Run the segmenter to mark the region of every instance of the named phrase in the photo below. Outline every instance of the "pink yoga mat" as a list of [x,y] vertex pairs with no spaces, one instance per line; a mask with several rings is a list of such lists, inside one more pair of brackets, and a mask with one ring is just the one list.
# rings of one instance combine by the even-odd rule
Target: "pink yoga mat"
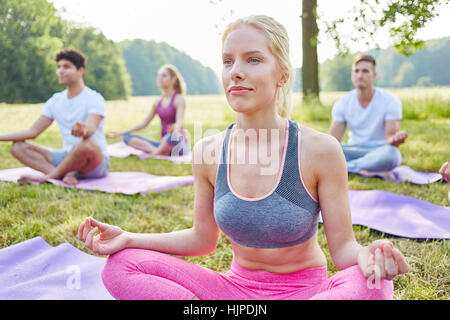
[[[94,179],[83,179],[75,186],[66,184],[60,180],[51,179],[47,182],[66,187],[72,187],[87,190],[95,190],[110,193],[121,193],[129,195],[139,193],[143,195],[149,192],[159,192],[163,190],[171,189],[180,186],[191,185],[194,181],[193,176],[161,176],[153,175],[142,172],[110,172],[106,177]],[[15,182],[24,174],[40,174],[39,171],[26,167],[12,169],[0,170],[0,180]]]
[[122,142],[117,143],[108,145],[108,153],[110,157],[124,158],[133,155],[138,156],[141,160],[150,159],[166,160],[178,163],[191,163],[192,157],[191,153],[185,155],[179,156],[164,156],[160,155],[156,156],[150,156],[149,154],[142,151],[134,148]]

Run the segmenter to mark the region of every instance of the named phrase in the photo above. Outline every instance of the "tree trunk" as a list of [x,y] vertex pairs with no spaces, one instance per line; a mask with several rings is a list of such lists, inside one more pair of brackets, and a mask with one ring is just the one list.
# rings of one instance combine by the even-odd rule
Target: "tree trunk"
[[318,59],[317,51],[318,29],[316,17],[317,0],[302,0],[302,50],[303,54],[302,73],[303,95],[303,99],[307,99],[307,97],[319,99]]

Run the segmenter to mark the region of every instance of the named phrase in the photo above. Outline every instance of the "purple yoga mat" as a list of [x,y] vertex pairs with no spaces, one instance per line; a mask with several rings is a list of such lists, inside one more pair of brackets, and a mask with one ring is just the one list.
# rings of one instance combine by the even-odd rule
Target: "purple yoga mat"
[[141,160],[150,159],[166,160],[178,163],[191,163],[192,159],[192,154],[190,153],[185,155],[179,156],[164,156],[160,155],[156,156],[150,156],[149,154],[142,151],[134,148],[122,142],[111,144],[107,146],[109,156],[114,157],[120,158],[124,158],[133,155],[138,156]]
[[[180,186],[189,185],[193,184],[194,180],[193,176],[161,176],[153,175],[142,172],[110,172],[106,177],[93,179],[81,179],[75,188],[87,190],[95,190],[110,193],[121,193],[129,195],[139,193],[143,195],[149,192],[159,192],[163,190],[170,189]],[[0,180],[16,182],[23,174],[39,174],[39,171],[26,167],[12,169],[0,170]],[[48,182],[58,185],[68,187],[75,187],[64,183],[63,180],[49,179]]]
[[0,299],[5,300],[107,300],[113,299],[101,281],[101,271],[105,262],[105,258],[87,254],[66,243],[53,247],[48,244],[40,237],[36,237],[0,250]]
[[[432,173],[426,172],[416,171],[407,166],[399,166],[391,171],[395,178],[395,182],[402,182],[406,181],[415,184],[427,184],[436,182],[442,179],[442,175],[438,173]],[[376,177],[384,179],[382,175],[374,174],[370,176],[371,177]],[[370,177],[368,176],[364,175],[365,177]]]
[[429,202],[406,196],[385,191],[377,190],[362,191],[360,190],[349,190],[349,197],[352,219],[352,224],[365,226],[369,228],[400,237],[420,239],[450,239],[450,208],[437,205]]

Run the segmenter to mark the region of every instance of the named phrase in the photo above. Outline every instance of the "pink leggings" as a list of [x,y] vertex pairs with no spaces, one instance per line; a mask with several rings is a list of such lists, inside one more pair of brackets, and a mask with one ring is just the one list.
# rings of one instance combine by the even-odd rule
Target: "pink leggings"
[[173,300],[197,298],[201,300],[261,300],[268,299],[272,300],[291,299],[299,300],[308,299],[319,299],[323,300],[334,299],[356,299],[360,300],[369,299],[392,299],[393,289],[392,281],[382,280],[376,285],[370,285],[357,265],[347,268],[327,279],[327,267],[317,267],[286,274],[281,274],[244,269],[233,260],[230,270],[224,274],[200,266],[177,257],[149,250],[137,249],[126,249],[109,256],[102,272],[102,279],[105,286],[114,298],[128,300],[143,299]]

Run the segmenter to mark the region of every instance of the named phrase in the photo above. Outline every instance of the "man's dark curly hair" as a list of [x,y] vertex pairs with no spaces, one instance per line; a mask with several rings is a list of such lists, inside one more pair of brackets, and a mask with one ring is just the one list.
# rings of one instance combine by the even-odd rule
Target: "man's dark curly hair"
[[82,67],[85,68],[87,60],[86,56],[82,53],[76,50],[72,49],[63,49],[63,50],[59,52],[56,56],[55,60],[58,62],[62,59],[65,59],[72,62],[76,67],[78,69]]

